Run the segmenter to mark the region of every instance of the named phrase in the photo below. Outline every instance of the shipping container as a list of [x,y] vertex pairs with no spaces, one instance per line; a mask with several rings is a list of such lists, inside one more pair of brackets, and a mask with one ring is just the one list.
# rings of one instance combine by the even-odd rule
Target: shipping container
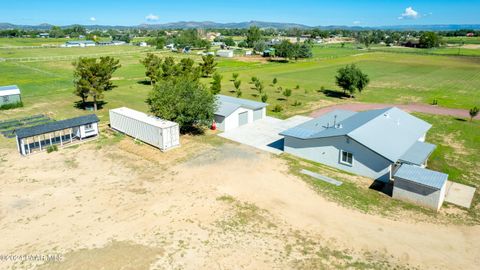
[[163,151],[165,151],[180,145],[179,134],[180,136],[179,127],[177,123],[165,120],[137,111],[124,107],[120,108],[109,110],[110,122],[111,128],[126,134],[136,139],[156,147]]

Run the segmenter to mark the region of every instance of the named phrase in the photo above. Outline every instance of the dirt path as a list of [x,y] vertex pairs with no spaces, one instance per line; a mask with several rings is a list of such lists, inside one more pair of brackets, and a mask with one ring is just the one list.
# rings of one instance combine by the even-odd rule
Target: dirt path
[[[423,104],[392,104],[370,103],[349,103],[345,104],[338,104],[322,108],[311,113],[310,116],[313,117],[317,117],[337,109],[345,110],[358,111],[363,111],[367,110],[380,109],[388,107],[397,107],[408,112],[417,112],[438,115],[446,115],[455,117],[466,118],[470,118],[469,113],[467,110],[447,108],[443,107],[429,105]],[[480,115],[477,115],[476,119],[480,119]]]
[[[369,253],[359,258],[363,261],[387,260],[393,264],[381,270],[408,264],[424,269],[475,269],[480,263],[480,226],[448,226],[425,223],[413,223],[407,220],[397,221],[348,209],[324,199],[302,180],[289,174],[285,160],[248,147],[228,143],[213,147],[198,147],[188,151],[195,155],[181,162],[163,163],[187,149],[183,147],[164,154],[142,151],[152,148],[125,141],[107,148],[98,149],[92,145],[83,145],[76,149],[67,149],[51,154],[43,153],[23,158],[14,151],[0,151],[0,236],[0,254],[63,254],[65,261],[55,266],[47,265],[44,269],[70,269],[74,266],[83,265],[85,269],[109,269],[111,262],[118,259],[141,260],[142,269],[293,269],[336,269],[335,264],[348,259],[329,255],[326,248],[337,250],[348,249],[348,256]],[[0,262],[0,268],[11,268],[10,262]],[[159,161],[147,159],[142,155],[157,156]],[[232,199],[246,204],[234,205]],[[29,269],[28,263],[19,268]],[[116,244],[110,241],[122,241]],[[219,200],[226,195],[227,199]]]

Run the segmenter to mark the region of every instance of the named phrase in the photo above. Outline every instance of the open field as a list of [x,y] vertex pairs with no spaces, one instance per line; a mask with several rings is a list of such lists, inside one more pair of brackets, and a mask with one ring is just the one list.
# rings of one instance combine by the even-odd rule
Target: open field
[[480,44],[480,37],[443,37],[442,40],[449,44]]
[[[183,137],[183,147],[163,153],[122,136],[115,138],[103,129],[102,139],[50,154],[42,153],[24,158],[9,149],[0,149],[1,208],[0,213],[2,239],[0,251],[7,254],[29,253],[60,254],[63,262],[46,264],[39,269],[69,269],[76,265],[84,265],[86,269],[134,265],[139,268],[229,269],[239,267],[246,269],[274,268],[287,269],[412,269],[449,269],[453,268],[474,269],[479,259],[477,252],[480,232],[478,226],[443,225],[407,218],[416,212],[405,207],[399,220],[346,208],[326,200],[299,178],[289,173],[292,168],[289,161],[247,147],[225,142],[213,134],[199,137]],[[25,269],[33,268],[35,262],[18,263],[2,262],[3,266]],[[382,202],[387,198],[377,197]]]
[[[132,46],[114,47],[16,50],[5,57],[111,54],[120,59],[122,66],[114,75],[115,89],[106,93],[104,107],[97,112],[101,122],[101,138],[93,142],[61,150],[52,154],[42,153],[24,158],[18,155],[14,141],[0,137],[0,233],[5,236],[0,243],[0,253],[60,253],[65,257],[63,263],[43,265],[45,269],[65,269],[81,263],[88,269],[98,269],[111,264],[114,257],[123,266],[132,263],[138,266],[209,269],[213,268],[348,269],[424,268],[441,269],[474,269],[480,262],[478,254],[480,239],[480,176],[477,171],[480,128],[478,120],[471,122],[446,116],[416,115],[433,124],[427,140],[438,145],[430,160],[429,167],[449,173],[451,180],[478,187],[471,210],[467,210],[448,204],[438,213],[392,199],[381,192],[371,189],[371,180],[286,155],[278,157],[224,141],[210,132],[203,136],[182,136],[182,148],[163,153],[125,137],[111,134],[107,129],[108,109],[122,106],[147,111],[145,100],[152,86],[145,84],[144,68],[139,62],[147,53]],[[244,98],[259,100],[249,81],[253,75],[263,80],[271,107],[279,103],[285,108],[283,112],[267,114],[282,117],[308,113],[326,105],[352,101],[341,97],[334,82],[335,71],[346,64],[355,63],[371,77],[371,85],[353,101],[397,103],[429,103],[436,97],[440,106],[467,109],[480,103],[480,58],[381,52],[363,50],[336,45],[314,48],[314,58],[287,64],[219,58],[218,69],[223,75],[223,93],[232,95],[233,83],[229,81],[233,72],[240,73]],[[74,107],[78,99],[72,93],[72,65],[70,61],[0,62],[0,85],[17,84],[21,88],[25,107],[0,113],[0,120],[43,113],[55,120],[90,113]],[[304,167],[345,182],[340,188],[317,182],[297,172]],[[277,89],[293,88],[293,94],[287,101]],[[179,57],[184,55],[161,51],[155,53]],[[280,82],[274,87],[269,85],[275,76]],[[34,266],[15,264],[18,269]],[[199,62],[199,55],[188,55]]]
[[467,44],[462,47],[454,46],[450,47],[446,47],[427,49],[401,47],[375,46],[369,49],[371,50],[381,52],[406,53],[410,54],[425,55],[434,55],[457,56],[471,56],[480,57],[480,49],[475,46],[472,48],[467,47]]

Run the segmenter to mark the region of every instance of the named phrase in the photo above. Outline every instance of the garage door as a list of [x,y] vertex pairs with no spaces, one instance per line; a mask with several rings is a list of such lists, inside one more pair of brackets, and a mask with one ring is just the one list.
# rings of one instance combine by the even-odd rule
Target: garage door
[[248,111],[246,112],[240,113],[239,116],[239,126],[241,126],[247,124],[248,124]]
[[259,110],[254,110],[253,113],[253,121],[255,121],[261,119],[262,119],[263,115],[263,109],[257,109]]

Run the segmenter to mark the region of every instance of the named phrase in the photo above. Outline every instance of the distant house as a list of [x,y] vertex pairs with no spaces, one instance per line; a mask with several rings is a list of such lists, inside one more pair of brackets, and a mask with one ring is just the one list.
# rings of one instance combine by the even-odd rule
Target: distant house
[[0,108],[6,105],[17,104],[21,103],[21,93],[19,88],[15,85],[10,85],[12,86],[6,86],[0,87]]
[[310,160],[321,163],[353,173],[386,182],[391,180],[397,167],[403,164],[409,164],[425,168],[428,158],[435,148],[435,145],[424,142],[427,131],[431,128],[430,124],[395,107],[385,109],[360,112],[337,110],[282,132],[281,135],[285,136],[284,147],[285,152]]
[[139,46],[142,47],[148,47],[148,46],[147,42],[142,41],[142,42],[139,43]]
[[466,34],[467,37],[471,37],[475,36],[475,34],[471,32]]
[[38,36],[38,37],[43,38],[49,38],[49,33],[40,33]]
[[234,53],[233,50],[218,50],[216,54],[218,55],[216,56],[230,58],[234,57]]
[[64,46],[68,48],[73,47],[87,47],[96,46],[96,43],[93,41],[89,40],[86,40],[82,41],[67,41]]
[[128,42],[118,40],[114,40],[110,43],[113,43],[111,44],[115,46],[126,45],[127,43]]
[[27,155],[45,150],[49,147],[54,145],[63,146],[70,145],[88,138],[95,137],[98,135],[98,126],[99,118],[94,114],[58,121],[30,127],[22,128],[15,130],[18,151],[23,155]]
[[267,49],[262,52],[262,56],[264,57],[268,57],[275,56],[275,50],[274,48],[270,48],[268,49]]
[[241,126],[245,125],[266,117],[266,108],[268,104],[244,99],[221,95],[217,95],[217,100],[218,108],[215,114],[215,121],[219,130],[223,131],[227,131],[235,128]]
[[416,48],[420,47],[420,43],[419,40],[409,40],[407,41],[402,43],[402,46],[406,47],[415,48]]

